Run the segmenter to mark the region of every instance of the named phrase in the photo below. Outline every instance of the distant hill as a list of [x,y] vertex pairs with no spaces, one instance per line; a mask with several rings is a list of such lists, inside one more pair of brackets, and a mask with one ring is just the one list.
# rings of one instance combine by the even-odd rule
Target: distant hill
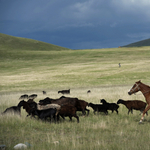
[[26,50],[70,50],[67,48],[62,47],[47,43],[31,39],[18,37],[8,35],[0,33],[0,50],[15,49]]
[[150,46],[150,39],[145,39],[147,40],[144,40],[133,43],[123,46],[121,47],[137,47],[146,46]]

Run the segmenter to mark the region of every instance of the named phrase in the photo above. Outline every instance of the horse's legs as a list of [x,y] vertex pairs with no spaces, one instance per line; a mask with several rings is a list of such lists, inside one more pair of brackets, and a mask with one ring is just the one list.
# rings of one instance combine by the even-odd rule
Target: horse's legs
[[74,117],[77,119],[77,123],[79,123],[79,118],[75,113]]
[[86,113],[84,109],[82,111],[82,115],[84,115],[85,117]]
[[117,109],[115,110],[117,113],[118,115],[118,110]]
[[145,113],[147,113],[147,112],[150,108],[150,103],[143,112],[142,116],[139,123],[143,123],[142,122],[144,118]]
[[93,113],[95,114],[96,111],[94,109]]
[[144,111],[140,110],[140,114],[139,114],[140,116],[143,112]]
[[72,116],[69,116],[70,120],[71,122],[72,120]]
[[89,115],[89,110],[87,109],[84,110],[88,111],[87,116]]
[[133,109],[131,109],[131,113],[133,114]]
[[129,116],[130,109],[128,110],[128,114]]

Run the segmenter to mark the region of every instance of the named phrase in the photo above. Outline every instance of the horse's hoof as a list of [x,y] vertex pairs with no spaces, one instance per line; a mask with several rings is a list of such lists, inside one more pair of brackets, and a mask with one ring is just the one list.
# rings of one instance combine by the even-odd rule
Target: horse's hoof
[[139,124],[142,124],[144,122],[140,121]]

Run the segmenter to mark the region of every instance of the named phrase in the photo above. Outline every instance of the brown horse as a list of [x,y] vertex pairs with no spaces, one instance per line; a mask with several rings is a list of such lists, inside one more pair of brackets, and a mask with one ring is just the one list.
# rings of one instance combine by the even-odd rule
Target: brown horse
[[150,86],[149,86],[145,84],[140,81],[136,82],[135,83],[128,93],[130,95],[135,93],[139,91],[141,91],[144,96],[146,101],[148,105],[143,112],[141,119],[139,123],[143,123],[142,122],[144,118],[145,113],[150,109]]

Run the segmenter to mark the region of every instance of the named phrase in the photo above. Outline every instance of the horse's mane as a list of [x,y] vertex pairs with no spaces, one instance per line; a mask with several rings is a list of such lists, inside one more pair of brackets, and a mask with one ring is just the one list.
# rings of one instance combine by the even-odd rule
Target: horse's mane
[[141,85],[143,85],[150,89],[150,86],[145,84],[141,82],[140,81]]

